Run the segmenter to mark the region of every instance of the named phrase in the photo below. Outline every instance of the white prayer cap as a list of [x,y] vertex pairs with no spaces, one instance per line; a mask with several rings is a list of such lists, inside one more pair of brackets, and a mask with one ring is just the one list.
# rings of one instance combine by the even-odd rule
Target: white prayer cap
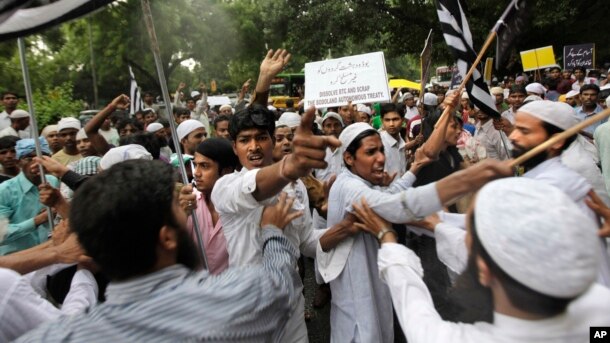
[[533,101],[524,105],[518,109],[517,113],[523,112],[543,121],[553,125],[561,129],[566,130],[575,125],[580,121],[576,114],[574,109],[568,104],[561,102],[555,102],[547,100],[543,100],[539,101]]
[[331,118],[337,119],[340,123],[343,128],[344,124],[342,118],[339,114],[335,112],[329,111],[330,112],[326,112],[326,113],[322,118],[322,119],[321,123],[323,124],[326,119]]
[[579,95],[579,91],[574,90],[570,90],[570,91],[566,93],[565,98],[566,96],[566,100],[568,98],[572,98],[578,95]]
[[30,115],[27,111],[19,109],[15,109],[9,116],[9,118],[13,119],[28,118],[30,117]]
[[128,160],[138,159],[149,160],[153,160],[152,156],[143,146],[135,144],[123,145],[125,146],[116,147],[111,149],[104,155],[100,161],[99,166],[104,170],[108,169],[112,166],[121,162]]
[[357,112],[363,112],[369,115],[370,117],[372,114],[372,113],[371,109],[367,106],[363,104],[357,104]]
[[223,104],[225,105],[220,106],[219,111],[228,110],[226,109],[231,110],[234,109],[230,106],[232,105],[227,104]]
[[533,179],[523,178],[508,178],[489,183],[480,190],[476,197],[475,212],[476,233],[481,243],[492,259],[500,268],[517,281],[530,288],[546,295],[563,298],[575,297],[586,291],[596,280],[598,271],[599,245],[597,234],[597,225],[562,191],[555,187]]
[[58,130],[58,125],[48,125],[42,130],[41,135],[42,136],[46,138],[52,132],[57,132]]
[[66,118],[61,118],[59,122],[58,123],[58,132],[60,132],[65,129],[73,129],[80,130],[81,128],[81,124],[79,120],[75,118],[71,117],[64,117]]
[[200,92],[196,91],[192,91],[190,94],[191,98],[195,98],[199,96],[200,94]]
[[287,127],[287,125],[283,123],[282,123],[279,121],[275,121],[275,129],[286,127]]
[[269,105],[267,106],[268,110],[272,111],[276,111],[278,109],[274,107],[275,106]]
[[84,128],[82,128],[77,132],[76,139],[77,140],[87,139],[88,137],[85,132]]
[[528,84],[526,87],[526,92],[531,92],[537,94],[541,96],[545,94],[546,93],[546,89],[545,88],[542,84],[535,82],[534,83]]
[[160,123],[155,122],[150,124],[149,124],[146,129],[147,132],[154,133],[162,129],[163,129],[163,125]]
[[539,101],[543,100],[540,96],[534,95],[529,95],[524,99],[523,103],[525,104],[534,101]]
[[461,96],[461,99],[469,99],[469,96],[467,92],[465,91],[464,91]]
[[503,95],[504,93],[504,89],[500,87],[492,87],[490,91],[491,94],[494,95]]
[[287,126],[291,128],[298,127],[300,124],[301,120],[301,116],[298,114],[294,112],[284,112],[279,118],[278,122],[282,125],[283,125]]
[[401,100],[402,101],[404,101],[408,99],[413,99],[414,97],[412,93],[408,92],[404,94]]
[[438,98],[435,94],[431,93],[425,93],[423,99],[423,103],[424,105],[433,106],[437,106],[438,104]]
[[203,128],[204,126],[200,121],[192,119],[188,119],[179,124],[176,130],[178,137],[179,141],[180,141],[193,131],[199,128]]
[[345,128],[340,134],[339,139],[341,143],[341,154],[343,154],[356,137],[363,132],[369,130],[375,130],[372,126],[367,123],[362,122],[358,122],[350,125]]

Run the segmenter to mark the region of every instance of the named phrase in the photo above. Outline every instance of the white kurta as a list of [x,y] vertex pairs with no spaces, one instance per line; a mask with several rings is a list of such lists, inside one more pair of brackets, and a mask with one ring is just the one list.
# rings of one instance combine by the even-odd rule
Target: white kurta
[[[222,177],[215,183],[211,198],[223,224],[223,228],[229,256],[229,267],[250,265],[262,263],[262,233],[260,227],[261,216],[265,205],[269,205],[277,202],[277,195],[260,202],[255,199],[252,194],[256,189],[256,175],[260,169],[248,170],[242,167],[242,170]],[[315,257],[319,238],[327,230],[314,230],[309,209],[309,203],[306,188],[299,179],[296,183],[287,185],[283,190],[296,199],[292,206],[296,210],[303,210],[303,216],[294,220],[285,227],[284,234],[293,245],[304,255],[310,257]],[[299,281],[296,291],[300,296],[295,298],[295,303],[291,304],[293,311],[284,331],[283,342],[307,342],[307,331],[304,319],[304,299],[302,293],[302,285]]]
[[[387,288],[380,281],[376,264],[378,245],[376,238],[362,232],[344,240],[329,252],[323,252],[319,244],[316,261],[319,273],[323,280],[330,283],[332,293],[331,316],[331,342],[393,342],[393,320],[391,300]],[[364,197],[373,210],[390,222],[401,223],[414,220],[439,210],[441,206],[434,183],[416,188],[410,188],[416,177],[410,172],[405,174],[384,191],[375,188],[368,182],[344,168],[330,191],[329,198],[328,225],[331,226],[341,221],[346,213],[351,210],[351,204]]]
[[56,319],[61,315],[76,315],[96,303],[98,288],[93,275],[87,270],[78,270],[72,279],[70,290],[65,299],[61,310],[55,307],[36,292],[30,283],[30,279],[8,269],[0,268],[0,342],[8,342],[35,328],[42,323]]
[[565,313],[548,319],[531,321],[494,313],[493,324],[481,322],[473,324],[456,323],[443,321],[435,309],[429,292],[422,280],[423,271],[418,257],[410,250],[399,244],[386,243],[382,245],[378,255],[378,267],[381,279],[388,285],[399,321],[409,343],[428,343],[443,342],[466,343],[496,342],[500,343],[543,342],[589,342],[589,326],[607,326],[610,321],[610,290],[595,284],[584,294],[572,302]]
[[405,142],[400,135],[398,141],[393,137],[386,131],[380,131],[380,135],[382,142],[384,146],[385,162],[385,169],[389,174],[396,173],[400,176],[406,172],[407,163],[406,159],[405,146]]

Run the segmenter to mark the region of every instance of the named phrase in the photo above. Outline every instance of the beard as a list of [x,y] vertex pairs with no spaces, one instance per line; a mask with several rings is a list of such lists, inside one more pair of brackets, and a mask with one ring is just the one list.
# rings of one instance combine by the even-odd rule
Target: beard
[[[526,172],[534,168],[543,162],[548,159],[548,151],[542,151],[532,157],[521,165],[525,170]],[[512,158],[516,158],[524,154],[530,150],[520,146],[513,144],[513,148],[511,152]]]
[[461,274],[458,277],[453,288],[449,290],[449,297],[454,304],[459,308],[459,313],[454,320],[458,322],[471,323],[481,321],[493,323],[493,313],[494,307],[492,294],[491,290],[480,283],[478,277],[479,271],[476,262],[475,256],[470,254],[466,270]]
[[176,229],[177,235],[177,243],[176,258],[176,262],[183,265],[191,270],[195,270],[200,269],[201,263],[197,248],[194,243],[192,238],[188,233],[186,229],[180,228],[182,229]]

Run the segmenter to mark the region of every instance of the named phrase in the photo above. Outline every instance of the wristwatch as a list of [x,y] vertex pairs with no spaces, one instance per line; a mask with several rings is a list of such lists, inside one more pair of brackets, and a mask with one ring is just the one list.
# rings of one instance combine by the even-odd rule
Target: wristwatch
[[381,244],[381,241],[386,234],[390,232],[393,232],[395,235],[396,233],[393,229],[385,227],[384,226],[377,234],[377,238],[380,244]]

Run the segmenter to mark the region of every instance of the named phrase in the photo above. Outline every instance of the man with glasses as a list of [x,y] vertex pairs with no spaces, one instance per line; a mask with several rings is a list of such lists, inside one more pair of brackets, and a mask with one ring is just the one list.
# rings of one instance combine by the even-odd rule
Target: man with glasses
[[[9,220],[8,231],[0,243],[0,255],[5,255],[35,246],[46,241],[51,230],[46,224],[48,217],[43,205],[39,200],[39,191],[38,187],[41,183],[40,170],[38,164],[32,160],[36,155],[34,139],[23,139],[16,142],[16,155],[21,172],[15,177],[0,184],[0,217],[5,217]],[[39,138],[42,154],[47,156],[51,153],[45,138]],[[55,188],[59,188],[59,181],[53,176],[45,175],[47,182]]]

